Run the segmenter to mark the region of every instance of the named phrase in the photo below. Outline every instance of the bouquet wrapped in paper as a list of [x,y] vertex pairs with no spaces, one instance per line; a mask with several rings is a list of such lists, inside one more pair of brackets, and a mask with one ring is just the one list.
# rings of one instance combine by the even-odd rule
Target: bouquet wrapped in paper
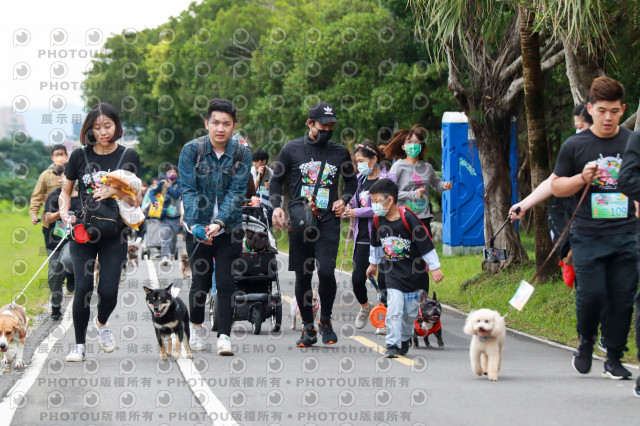
[[[136,199],[141,190],[141,180],[135,174],[125,170],[120,169],[103,176],[102,181],[104,185],[118,189]],[[136,230],[144,221],[145,217],[141,208],[132,206],[127,202],[120,199],[116,199],[119,209],[119,213],[125,224]]]

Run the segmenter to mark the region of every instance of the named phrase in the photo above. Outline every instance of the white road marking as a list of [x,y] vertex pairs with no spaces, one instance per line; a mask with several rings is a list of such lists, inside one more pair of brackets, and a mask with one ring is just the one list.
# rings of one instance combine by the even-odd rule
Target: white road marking
[[[177,362],[184,378],[188,384],[196,399],[207,413],[209,419],[217,419],[211,422],[216,426],[231,426],[237,424],[222,402],[216,396],[206,382],[198,372],[192,360],[186,357],[186,352],[183,345],[181,345],[181,355]],[[146,260],[149,271],[149,278],[152,283],[152,288],[159,288],[159,283],[156,269],[152,260]]]

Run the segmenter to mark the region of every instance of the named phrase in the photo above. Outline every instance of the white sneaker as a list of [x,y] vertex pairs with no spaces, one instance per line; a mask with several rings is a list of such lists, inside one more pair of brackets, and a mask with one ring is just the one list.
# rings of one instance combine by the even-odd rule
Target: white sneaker
[[376,335],[386,335],[387,333],[386,327],[382,327],[384,328],[377,328],[375,334]]
[[370,311],[374,306],[371,302],[367,302],[367,306],[365,307],[361,307],[358,313],[357,314],[355,321],[355,326],[358,330],[364,328],[368,321]]
[[98,330],[99,336],[99,343],[101,347],[106,353],[110,353],[114,351],[116,346],[114,338],[108,323],[101,327],[98,326],[98,321],[96,315],[94,322]]
[[191,328],[191,333],[189,341],[191,349],[195,351],[205,351],[205,345],[204,340],[206,336],[206,330],[204,326],[194,326],[192,323]]
[[81,344],[77,344],[73,346],[72,346],[69,353],[66,357],[66,362],[81,362],[85,360],[86,359],[85,346],[86,345]]
[[168,266],[170,262],[169,258],[165,256],[166,257],[163,257],[160,263],[163,266]]
[[226,335],[222,334],[218,337],[217,345],[218,353],[219,355],[223,355],[230,356],[234,355],[231,345],[230,337]]

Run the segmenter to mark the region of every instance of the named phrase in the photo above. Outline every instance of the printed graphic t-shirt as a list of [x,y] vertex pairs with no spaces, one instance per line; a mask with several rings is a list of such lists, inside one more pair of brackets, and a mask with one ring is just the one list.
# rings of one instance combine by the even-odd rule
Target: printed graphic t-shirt
[[405,217],[413,232],[409,232],[400,217],[394,221],[389,221],[384,217],[380,217],[377,233],[374,226],[371,245],[375,247],[383,247],[383,255],[379,269],[385,273],[386,286],[404,292],[411,292],[425,288],[428,277],[428,268],[422,256],[434,249],[432,242],[423,226],[413,214],[406,212]]
[[[618,176],[623,159],[622,158],[631,131],[625,128],[620,127],[617,135],[611,138],[601,138],[597,136],[589,129],[569,137],[563,144],[559,153],[554,172],[559,177],[570,177],[580,173],[588,162],[595,161],[598,166],[596,177],[576,215],[571,227],[571,233],[599,236],[607,236],[613,234],[629,232],[635,232],[636,227],[635,208],[633,201],[618,190]],[[573,196],[573,205],[574,211],[584,190],[583,188]]]
[[[84,205],[100,182],[101,177],[117,169],[120,158],[122,158],[119,169],[127,170],[139,177],[140,161],[138,153],[132,149],[128,149],[123,158],[122,156],[125,147],[118,145],[117,149],[112,153],[105,155],[96,154],[91,146],[76,149],[72,152],[66,167],[65,175],[68,180],[78,180],[79,188],[78,192],[83,198]],[[81,149],[87,149],[86,153],[89,161],[89,171],[86,167],[86,161]]]

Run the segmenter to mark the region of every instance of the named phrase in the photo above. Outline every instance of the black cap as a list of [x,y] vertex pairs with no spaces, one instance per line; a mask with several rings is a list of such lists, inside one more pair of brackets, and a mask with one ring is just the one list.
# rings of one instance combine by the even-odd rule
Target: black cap
[[309,112],[308,119],[317,121],[322,124],[325,124],[333,122],[338,123],[335,113],[334,108],[326,102],[320,102],[311,107]]

